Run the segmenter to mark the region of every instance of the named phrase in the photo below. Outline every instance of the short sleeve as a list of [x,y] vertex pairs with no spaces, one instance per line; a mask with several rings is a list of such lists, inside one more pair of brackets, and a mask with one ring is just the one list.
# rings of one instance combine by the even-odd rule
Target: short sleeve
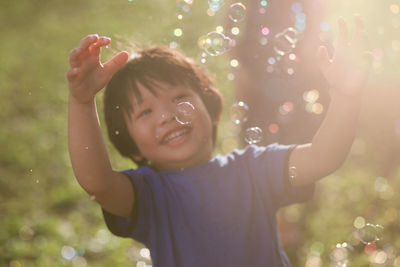
[[283,145],[276,143],[274,143],[267,146],[258,146],[252,145],[247,147],[245,151],[248,167],[252,177],[257,180],[256,183],[262,186],[262,190],[267,190],[266,194],[270,196],[270,199],[273,203],[276,209],[280,207],[309,200],[313,195],[315,184],[298,187],[293,187],[290,182],[288,173],[289,167],[289,158],[291,151],[297,146],[293,145]]
[[146,182],[142,173],[136,170],[130,169],[121,172],[126,175],[132,185],[134,194],[134,205],[133,205],[130,217],[121,217],[108,212],[106,210],[102,209],[105,222],[109,230],[114,234],[121,237],[130,237],[140,242],[145,243],[149,230],[149,224],[147,223],[150,219],[151,215],[150,211],[152,204],[152,199],[149,193],[149,186]]

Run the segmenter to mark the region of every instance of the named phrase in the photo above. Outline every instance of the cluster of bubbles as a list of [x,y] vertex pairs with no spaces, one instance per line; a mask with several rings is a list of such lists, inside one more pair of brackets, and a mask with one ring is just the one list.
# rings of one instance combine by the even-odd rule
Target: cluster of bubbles
[[[359,216],[354,220],[353,224],[356,229],[353,233],[354,241],[353,239],[351,243],[354,245],[361,243],[365,245],[364,250],[365,253],[371,255],[371,261],[376,261],[376,263],[380,262],[382,265],[386,260],[387,256],[386,252],[377,250],[376,242],[382,239],[382,236],[384,227],[380,225],[376,224],[367,223],[364,217]],[[342,243],[338,243],[333,249],[330,254],[330,258],[332,263],[332,266],[336,266],[340,267],[349,266],[350,262],[349,258],[353,250],[354,252],[354,247],[346,242]]]
[[222,33],[217,31],[211,31],[213,32],[209,32],[207,35],[199,37],[198,43],[201,49],[202,48],[208,55],[213,56],[218,56],[223,54],[230,50],[233,47],[234,43],[232,39],[226,36]]
[[[212,31],[198,39],[198,44],[201,49],[211,56],[218,56],[223,54],[230,50],[235,44],[235,41],[230,38],[223,33],[223,26],[218,26],[216,31]],[[246,6],[242,3],[238,2],[234,3],[230,6],[228,17],[235,23],[244,20],[246,12]],[[209,0],[208,2],[210,11],[215,12],[219,10],[224,4],[224,0]],[[238,27],[232,27],[231,31],[233,35],[238,35],[240,31]],[[207,62],[205,56],[202,56],[201,61],[203,63]]]
[[[351,259],[356,251],[363,251],[368,256],[372,266],[400,266],[400,256],[396,255],[396,248],[388,243],[379,248],[378,241],[382,241],[384,226],[377,224],[368,223],[364,217],[359,216],[354,219],[353,225],[355,229],[352,233],[347,241],[338,243],[329,251],[329,255],[331,263],[331,266],[340,267],[351,266],[352,264]],[[310,252],[307,257],[306,266],[323,266],[321,256],[324,250],[324,244],[317,241],[310,246]],[[360,245],[364,246],[360,249],[356,247]]]

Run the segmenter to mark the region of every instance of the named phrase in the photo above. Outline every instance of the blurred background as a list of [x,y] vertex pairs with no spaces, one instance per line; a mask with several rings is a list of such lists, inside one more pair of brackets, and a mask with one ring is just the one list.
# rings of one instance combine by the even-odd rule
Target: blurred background
[[[85,35],[95,33],[112,37],[110,48],[103,49],[103,60],[109,59],[114,52],[129,47],[131,43],[141,46],[160,44],[179,49],[209,70],[225,99],[224,115],[220,127],[216,152],[225,154],[248,143],[300,143],[309,141],[323,118],[329,103],[328,87],[316,68],[314,54],[319,45],[326,45],[332,53],[337,30],[336,19],[342,15],[352,27],[352,15],[357,12],[363,17],[370,37],[370,47],[374,57],[370,77],[367,83],[358,133],[348,159],[340,170],[319,182],[313,201],[281,209],[278,217],[282,240],[293,266],[400,266],[400,197],[398,193],[400,186],[400,55],[400,0],[303,0],[299,1],[271,0],[244,1],[198,0],[95,0],[80,1],[74,0],[0,1],[0,266],[151,266],[149,252],[142,244],[112,236],[105,227],[100,209],[75,181],[70,164],[67,147],[67,105],[68,89],[65,76],[69,53]],[[113,166],[117,171],[134,167],[130,160],[120,157],[109,143],[104,132]],[[102,122],[102,92],[97,99]],[[248,135],[247,128],[260,127]]]

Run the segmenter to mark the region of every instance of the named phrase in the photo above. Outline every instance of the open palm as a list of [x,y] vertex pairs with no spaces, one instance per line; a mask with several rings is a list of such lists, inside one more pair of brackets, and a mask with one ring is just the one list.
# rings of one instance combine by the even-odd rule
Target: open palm
[[337,93],[349,96],[354,96],[360,93],[367,79],[371,63],[371,55],[368,51],[368,44],[367,35],[360,17],[356,14],[354,17],[355,26],[352,38],[350,36],[347,25],[343,18],[338,19],[339,33],[337,43],[333,57],[329,58],[326,47],[320,47],[318,51],[318,56],[320,69],[330,85],[332,93]]
[[67,72],[67,76],[71,96],[81,103],[87,103],[93,100],[97,92],[101,90],[108,83],[112,77],[112,75],[126,63],[128,59],[128,53],[125,51],[119,53],[102,65],[100,57],[101,47],[108,45],[111,41],[111,39],[107,37],[100,37],[96,34],[94,35],[89,35],[82,39],[78,47],[71,51],[69,60],[70,62],[70,68]]

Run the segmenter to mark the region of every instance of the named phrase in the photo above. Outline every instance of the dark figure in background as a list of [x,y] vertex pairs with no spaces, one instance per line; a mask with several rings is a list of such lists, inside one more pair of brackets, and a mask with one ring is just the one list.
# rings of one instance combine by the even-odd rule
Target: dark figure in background
[[[230,52],[230,58],[239,60],[239,67],[232,70],[235,76],[235,83],[238,101],[243,101],[250,107],[247,121],[242,126],[243,130],[256,126],[260,127],[263,132],[263,141],[258,144],[265,145],[274,142],[287,143],[296,143],[309,142],[323,119],[329,102],[327,89],[327,85],[315,62],[316,52],[320,45],[325,45],[330,49],[328,34],[322,30],[327,31],[327,24],[322,24],[324,11],[322,0],[308,1],[303,0],[295,1],[275,1],[250,0],[241,2],[246,6],[246,19],[238,23],[228,19],[225,25],[229,36],[236,40],[236,45]],[[284,55],[279,55],[274,48],[275,44],[274,37],[291,26],[298,31],[296,46],[289,52]],[[308,105],[309,112],[305,108],[307,103],[304,99],[304,93],[313,90],[310,96],[317,105],[313,107],[313,102]],[[231,35],[231,28],[237,26],[241,31],[238,36]]]

